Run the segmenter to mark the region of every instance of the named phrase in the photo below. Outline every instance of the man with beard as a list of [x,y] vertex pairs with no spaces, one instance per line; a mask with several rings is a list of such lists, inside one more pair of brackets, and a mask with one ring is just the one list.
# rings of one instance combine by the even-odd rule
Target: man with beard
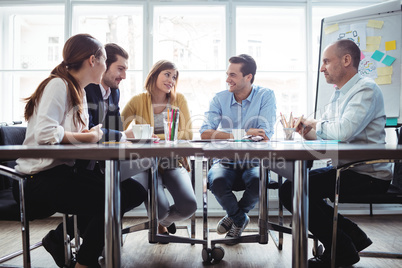
[[[228,89],[217,93],[210,103],[209,111],[205,113],[205,119],[200,131],[202,139],[229,139],[235,137],[230,132],[234,129],[245,129],[247,135],[259,136],[264,140],[268,140],[273,136],[276,117],[276,104],[274,92],[270,89],[259,86],[253,84],[257,68],[256,63],[252,57],[244,53],[230,58],[228,67],[226,72]],[[259,196],[259,161],[242,160],[238,161],[225,159],[214,159],[208,174],[208,178],[210,189],[219,203],[228,214],[220,220],[217,227],[218,234],[226,234],[226,238],[239,238],[249,222],[249,218],[247,214],[257,203]],[[239,181],[243,182],[245,190],[239,202],[232,191],[234,186]]]

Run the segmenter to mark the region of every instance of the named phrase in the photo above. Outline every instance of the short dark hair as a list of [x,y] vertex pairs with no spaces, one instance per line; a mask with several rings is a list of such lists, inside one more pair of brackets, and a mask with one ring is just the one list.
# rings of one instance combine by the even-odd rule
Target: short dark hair
[[249,74],[252,74],[251,85],[254,81],[254,79],[256,72],[257,68],[255,60],[250,56],[246,54],[239,54],[241,55],[231,57],[229,60],[230,63],[241,63],[242,65],[240,71],[242,72],[243,76],[245,76]]
[[335,42],[337,50],[337,53],[338,57],[342,57],[347,54],[351,55],[353,67],[357,70],[359,69],[360,60],[361,56],[361,52],[359,48],[353,41],[347,39],[343,39]]
[[118,45],[114,43],[109,43],[105,45],[105,49],[107,58],[106,63],[107,70],[108,70],[111,64],[117,61],[117,55],[118,55],[128,60],[129,56],[129,55],[123,48]]

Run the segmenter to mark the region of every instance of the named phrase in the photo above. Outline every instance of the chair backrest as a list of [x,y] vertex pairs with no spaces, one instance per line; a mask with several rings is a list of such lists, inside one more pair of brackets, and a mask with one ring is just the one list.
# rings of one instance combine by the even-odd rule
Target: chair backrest
[[0,145],[22,145],[25,138],[26,131],[26,127],[5,126],[0,126]]
[[[0,220],[20,220],[20,212],[19,207],[17,203],[14,199],[12,191],[12,179],[4,176],[0,176]],[[0,126],[0,146],[5,145],[21,145],[25,139],[26,127],[4,126]],[[15,159],[9,159],[7,160],[1,160],[1,164],[9,167],[14,168],[15,164]]]
[[[6,126],[0,126],[0,146],[5,145],[22,145],[25,138],[26,131],[26,127]],[[0,190],[5,189],[10,187],[10,179],[6,178],[0,176]],[[1,159],[0,164],[13,168],[14,168],[15,164],[15,159],[10,159],[6,160],[2,160]]]
[[[398,192],[402,193],[402,163],[395,163],[394,166],[394,171],[393,178],[392,182],[390,186],[389,192]],[[402,145],[402,127],[400,127],[396,129],[396,132],[398,140],[398,144],[401,145]]]

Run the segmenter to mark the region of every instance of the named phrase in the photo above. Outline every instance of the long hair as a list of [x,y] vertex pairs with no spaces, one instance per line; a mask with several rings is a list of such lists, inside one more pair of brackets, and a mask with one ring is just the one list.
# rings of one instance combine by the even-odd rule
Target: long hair
[[73,116],[74,124],[80,123],[85,124],[81,117],[83,110],[82,103],[84,95],[84,91],[80,87],[77,80],[70,74],[71,69],[77,71],[81,68],[84,61],[93,55],[97,58],[102,55],[102,44],[95,38],[88,34],[78,34],[69,38],[66,42],[63,49],[63,61],[51,71],[51,73],[48,78],[41,82],[33,94],[29,97],[24,99],[26,103],[24,114],[25,120],[28,121],[33,114],[36,106],[39,102],[43,94],[45,88],[51,79],[56,78],[60,78],[64,80],[67,86],[67,93],[69,106],[73,108],[77,107],[76,111]]
[[168,95],[170,94],[170,99],[172,103],[176,98],[176,89],[178,84],[179,78],[179,72],[177,68],[174,63],[171,62],[166,60],[161,60],[157,62],[156,62],[151,69],[145,81],[145,86],[144,86],[147,92],[152,96],[152,94],[156,87],[157,78],[162,71],[172,69],[176,71],[177,72],[176,76],[176,80],[175,84],[173,88]]

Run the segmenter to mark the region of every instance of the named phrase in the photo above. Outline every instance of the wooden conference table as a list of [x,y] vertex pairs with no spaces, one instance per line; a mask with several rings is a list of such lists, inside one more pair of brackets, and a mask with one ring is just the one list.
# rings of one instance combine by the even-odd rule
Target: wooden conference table
[[292,267],[307,268],[308,203],[307,192],[308,186],[308,171],[307,164],[308,160],[326,159],[331,158],[335,166],[340,159],[354,161],[377,159],[402,159],[402,145],[356,145],[327,142],[273,142],[247,143],[220,142],[204,143],[188,142],[171,145],[162,143],[148,144],[137,143],[133,144],[75,145],[25,146],[20,145],[14,146],[0,146],[0,159],[24,157],[33,158],[80,159],[99,160],[106,160],[106,169],[105,244],[105,261],[106,267],[120,268],[121,258],[121,241],[120,198],[120,186],[119,160],[128,160],[146,157],[199,156],[210,158],[247,159],[259,158],[273,171],[289,179],[294,179],[294,189],[292,227]]

